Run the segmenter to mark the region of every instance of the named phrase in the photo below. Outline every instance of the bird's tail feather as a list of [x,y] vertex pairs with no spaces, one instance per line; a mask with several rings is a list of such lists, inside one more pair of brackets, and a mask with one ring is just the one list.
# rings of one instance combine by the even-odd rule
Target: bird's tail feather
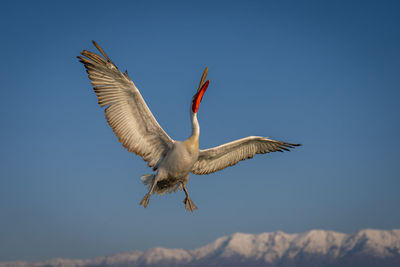
[[146,174],[142,176],[141,179],[144,185],[151,185],[155,177],[155,175],[153,174]]
[[[171,183],[171,181],[169,180],[165,180],[163,181],[159,181],[153,190],[153,193],[158,195],[162,195],[165,193],[170,193],[175,192],[179,189],[180,190],[182,190],[182,186],[180,182],[175,181]],[[149,190],[154,180],[156,175],[152,174],[146,174],[141,177],[141,178],[144,185],[147,185]]]

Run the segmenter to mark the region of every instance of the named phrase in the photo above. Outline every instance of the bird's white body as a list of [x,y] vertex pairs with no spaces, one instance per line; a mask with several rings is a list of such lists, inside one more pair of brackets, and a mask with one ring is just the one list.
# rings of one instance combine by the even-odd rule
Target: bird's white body
[[252,136],[240,139],[209,149],[199,150],[199,143],[200,129],[197,117],[197,111],[203,95],[210,81],[205,81],[208,69],[204,71],[197,92],[193,98],[191,110],[192,135],[184,141],[176,141],[170,138],[160,126],[147,106],[140,93],[126,72],[122,74],[99,46],[93,42],[104,57],[85,50],[81,53],[84,57],[78,57],[86,68],[101,106],[106,107],[105,114],[108,122],[121,143],[129,151],[141,156],[156,173],[142,176],[143,183],[149,186],[149,191],[142,200],[140,204],[147,208],[151,194],[161,194],[174,192],[182,188],[186,195],[184,202],[188,210],[193,212],[197,208],[191,200],[187,191],[187,184],[190,172],[197,174],[209,174],[233,165],[241,161],[252,157],[256,154],[261,154],[278,151],[288,150],[298,145],[269,139],[264,137]]
[[163,177],[164,173],[170,177],[176,177],[174,178],[184,177],[189,174],[194,164],[197,160],[199,151],[198,146],[189,142],[191,141],[176,141],[171,149],[163,159],[160,164],[158,171]]
[[[151,185],[154,179],[158,180],[153,192],[159,194],[163,194],[167,192],[175,191],[183,185],[187,183],[189,178],[189,174],[194,164],[197,160],[199,150],[193,146],[186,145],[184,141],[176,141],[171,149],[161,161],[157,169],[155,175],[147,175],[142,176],[145,183]],[[148,179],[151,176],[151,180]]]
[[[187,191],[186,186],[189,179],[189,174],[193,168],[194,165],[198,159],[199,151],[199,126],[196,113],[191,112],[192,130],[192,135],[184,141],[174,141],[171,149],[167,151],[166,155],[160,159],[159,164],[152,169],[158,172],[154,175],[146,175],[142,176],[143,183],[149,185],[149,191],[161,195],[167,192],[168,193],[173,192],[183,188],[187,194]],[[187,195],[187,197],[184,202],[187,204],[187,208],[192,211],[197,208]],[[146,195],[142,204],[147,201],[150,195]]]

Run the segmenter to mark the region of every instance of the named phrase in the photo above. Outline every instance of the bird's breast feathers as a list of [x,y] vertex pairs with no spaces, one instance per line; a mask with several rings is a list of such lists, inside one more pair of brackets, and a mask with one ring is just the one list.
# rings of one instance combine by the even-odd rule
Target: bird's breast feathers
[[164,159],[162,165],[162,167],[170,173],[179,172],[179,173],[183,172],[188,173],[192,168],[198,157],[198,141],[194,140],[189,140],[189,139],[182,142],[176,141],[174,146]]

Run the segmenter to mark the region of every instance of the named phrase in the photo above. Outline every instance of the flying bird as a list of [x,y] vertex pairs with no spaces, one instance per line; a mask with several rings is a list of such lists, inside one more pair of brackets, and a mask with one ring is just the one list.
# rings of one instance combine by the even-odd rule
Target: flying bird
[[276,151],[283,152],[300,145],[277,141],[257,136],[251,136],[240,139],[208,149],[199,149],[199,140],[200,130],[197,115],[202,98],[209,85],[209,80],[205,81],[209,68],[204,69],[197,91],[193,97],[191,104],[190,114],[192,129],[191,135],[184,141],[173,140],[161,127],[154,117],[140,93],[126,71],[123,74],[94,40],[93,43],[102,56],[95,53],[84,50],[78,58],[84,65],[101,107],[106,107],[104,111],[107,121],[122,144],[127,150],[141,156],[156,173],[141,176],[143,183],[148,186],[148,191],[139,204],[147,208],[151,195],[175,192],[183,189],[186,196],[184,200],[185,208],[192,213],[197,208],[189,196],[187,185],[190,173],[198,174],[210,174],[236,164],[240,161],[251,158],[256,154],[263,154]]

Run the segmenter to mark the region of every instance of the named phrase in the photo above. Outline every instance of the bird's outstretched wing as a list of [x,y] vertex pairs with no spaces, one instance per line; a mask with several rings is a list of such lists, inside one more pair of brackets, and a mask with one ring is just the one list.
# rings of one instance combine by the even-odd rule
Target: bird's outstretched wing
[[160,126],[156,120],[136,87],[125,71],[124,75],[108,57],[97,43],[93,43],[103,56],[84,50],[78,58],[85,66],[101,107],[106,107],[105,111],[105,115],[109,124],[124,147],[129,151],[141,156],[148,164],[151,167],[155,166],[158,161],[173,144],[174,140],[171,139]]
[[289,149],[301,144],[292,144],[279,141],[275,141],[267,138],[255,136],[250,136],[245,138],[240,139],[215,147],[199,151],[199,156],[197,161],[192,168],[192,172],[195,174],[209,174],[236,164],[240,161],[251,158],[256,154],[263,154],[276,151],[283,152],[284,150],[289,151]]

